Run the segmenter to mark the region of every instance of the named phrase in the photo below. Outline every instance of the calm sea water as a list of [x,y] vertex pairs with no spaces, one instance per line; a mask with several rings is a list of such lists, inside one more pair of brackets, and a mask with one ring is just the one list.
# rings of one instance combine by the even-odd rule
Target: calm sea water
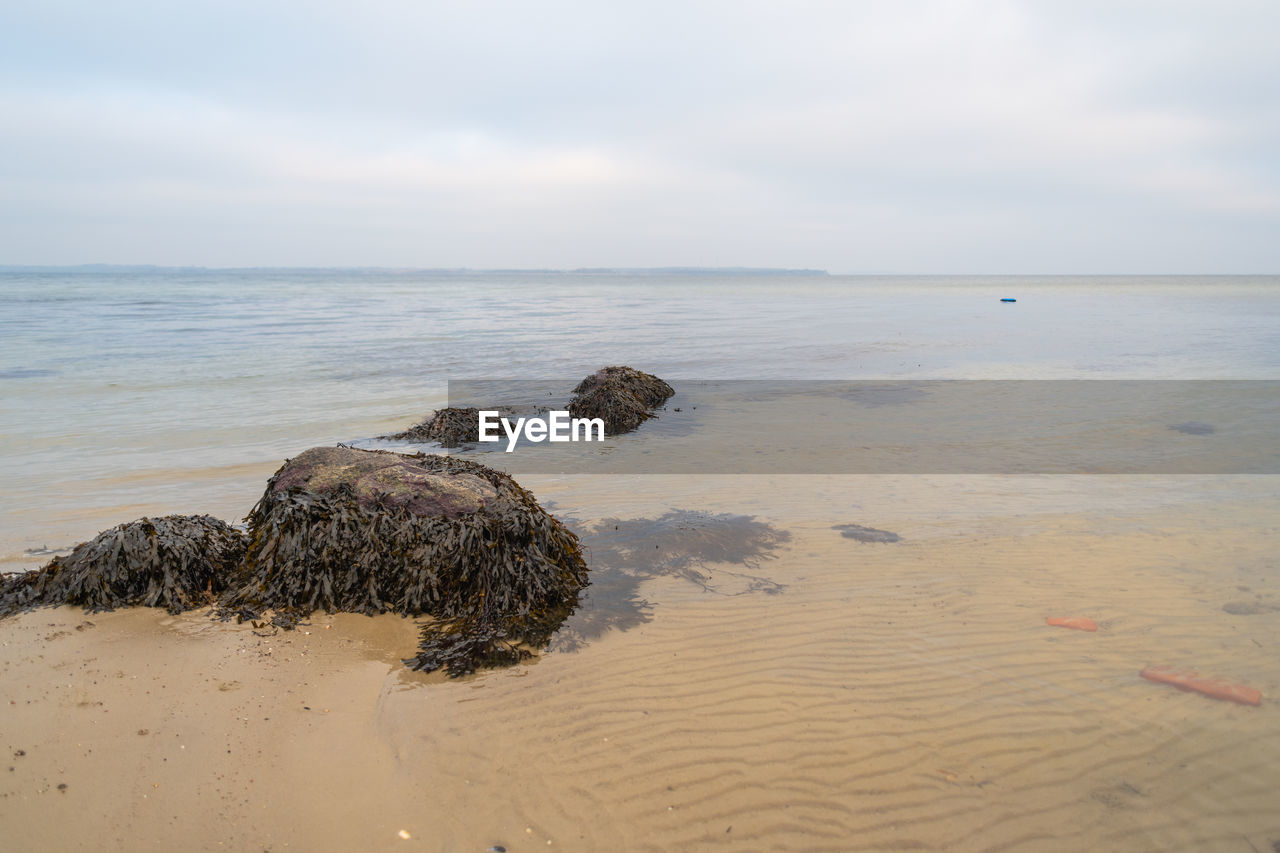
[[0,560],[5,568],[30,567],[46,558],[23,552],[87,539],[103,527],[147,513],[208,511],[228,517],[248,509],[265,476],[284,458],[309,446],[361,439],[408,426],[445,402],[448,380],[481,377],[577,378],[605,364],[631,364],[669,379],[1085,378],[1280,379],[1280,277],[1030,278],[1005,277],[921,278],[830,276],[265,271],[0,273]]

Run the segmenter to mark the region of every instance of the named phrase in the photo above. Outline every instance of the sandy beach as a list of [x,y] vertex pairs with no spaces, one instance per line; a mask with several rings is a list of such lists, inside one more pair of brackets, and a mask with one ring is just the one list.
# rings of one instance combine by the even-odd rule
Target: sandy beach
[[[1237,478],[1240,501],[1205,504],[1168,498],[1170,483],[1082,478],[1072,488],[1097,493],[1095,510],[1060,512],[1047,490],[950,478],[660,478],[626,495],[610,477],[531,481],[539,495],[577,522],[596,552],[595,589],[546,654],[528,664],[453,680],[404,668],[417,636],[411,619],[320,614],[292,633],[143,609],[89,615],[64,606],[0,620],[4,772],[0,779],[0,824],[9,850],[483,850],[862,849],[989,850],[1268,850],[1280,835],[1274,795],[1280,758],[1279,693],[1280,589],[1274,583],[1274,502],[1259,479]],[[787,535],[736,562],[702,559],[749,528],[731,524],[714,538],[643,524],[624,547],[584,519],[586,507],[604,505],[615,519],[655,519],[676,505],[753,518]],[[1265,695],[1259,708],[1232,704],[1138,678],[1149,663],[1185,667],[1253,686]],[[894,531],[899,543],[862,543],[831,528],[850,521]],[[626,554],[653,549],[668,572],[638,576]],[[1052,615],[1095,619],[1096,633],[1047,626]],[[828,518],[800,509],[816,495]],[[1230,602],[1255,604],[1241,615],[1222,609]]]

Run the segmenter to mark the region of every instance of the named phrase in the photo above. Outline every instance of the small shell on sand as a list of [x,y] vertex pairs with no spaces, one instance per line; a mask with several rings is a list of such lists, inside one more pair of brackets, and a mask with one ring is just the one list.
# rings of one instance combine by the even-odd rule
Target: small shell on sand
[[1063,627],[1082,631],[1095,632],[1099,629],[1097,625],[1093,620],[1083,617],[1050,617],[1046,619],[1046,625],[1057,627]]
[[1171,684],[1181,690],[1195,692],[1214,698],[1257,707],[1261,702],[1261,692],[1254,688],[1211,677],[1203,677],[1193,672],[1160,666],[1148,666],[1139,672],[1142,678],[1154,682]]

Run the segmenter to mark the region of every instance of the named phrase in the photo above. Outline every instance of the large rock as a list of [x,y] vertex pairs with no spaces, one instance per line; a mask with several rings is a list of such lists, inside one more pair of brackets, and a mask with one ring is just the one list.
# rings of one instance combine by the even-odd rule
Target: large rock
[[508,475],[465,460],[433,455],[411,455],[333,447],[312,449],[287,462],[270,480],[265,493],[249,517],[251,543],[235,587],[222,599],[225,612],[256,617],[270,609],[279,623],[288,624],[317,610],[432,616],[437,620],[424,626],[421,653],[409,663],[419,669],[445,668],[454,674],[472,671],[477,665],[510,663],[529,656],[530,648],[543,645],[577,603],[578,592],[588,581],[577,538]]
[[388,510],[406,506],[415,516],[437,516],[452,519],[472,514],[484,507],[485,501],[497,497],[497,489],[486,480],[466,470],[440,470],[436,462],[440,457],[409,456],[344,447],[323,447],[312,449],[289,461],[273,476],[268,488],[267,497],[296,490],[331,496],[345,486],[362,509]]
[[569,404],[569,414],[575,418],[599,418],[604,421],[606,435],[613,435],[630,431],[654,415],[652,411],[667,401],[675,393],[670,385],[656,376],[626,366],[608,366],[583,379],[574,389],[575,399]]
[[145,518],[114,527],[75,547],[67,557],[56,557],[42,569],[0,582],[0,616],[38,606],[71,604],[97,611],[132,605],[163,607],[174,613],[212,603],[243,558],[246,546],[245,534],[210,516],[172,516]]

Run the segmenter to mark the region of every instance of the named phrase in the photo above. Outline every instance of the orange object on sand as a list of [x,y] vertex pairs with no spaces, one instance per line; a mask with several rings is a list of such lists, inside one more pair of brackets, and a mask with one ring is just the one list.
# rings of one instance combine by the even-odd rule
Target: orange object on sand
[[1097,625],[1093,620],[1083,617],[1051,617],[1046,619],[1047,626],[1062,627],[1085,631],[1093,632],[1097,632]]
[[1141,677],[1150,681],[1170,684],[1182,690],[1200,693],[1213,698],[1254,706],[1260,705],[1262,693],[1258,690],[1244,685],[1234,684],[1218,678],[1202,677],[1195,673],[1158,666],[1149,666],[1140,671]]

